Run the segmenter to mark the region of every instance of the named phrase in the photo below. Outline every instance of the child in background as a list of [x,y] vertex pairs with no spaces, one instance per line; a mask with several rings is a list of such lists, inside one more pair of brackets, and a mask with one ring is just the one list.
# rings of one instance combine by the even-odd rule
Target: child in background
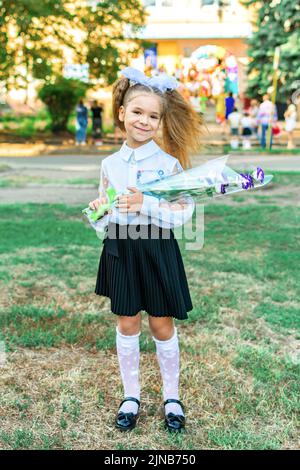
[[235,149],[238,148],[239,144],[239,140],[238,138],[239,134],[239,130],[241,118],[241,115],[236,107],[235,106],[233,112],[228,115],[228,122],[230,126],[230,130],[231,132],[232,138],[230,142],[231,146],[231,148]]
[[235,100],[231,91],[228,96],[227,96],[225,100],[226,112],[226,121],[228,118],[229,114],[231,114],[234,110],[235,104]]
[[250,139],[252,134],[252,119],[251,119],[249,111],[245,110],[241,119],[242,132],[243,144],[243,148],[247,150],[251,148],[251,143]]
[[251,125],[252,133],[256,135],[257,138],[259,135],[259,128],[257,118],[259,110],[259,107],[258,102],[256,99],[252,99],[250,103],[249,113],[251,118]]

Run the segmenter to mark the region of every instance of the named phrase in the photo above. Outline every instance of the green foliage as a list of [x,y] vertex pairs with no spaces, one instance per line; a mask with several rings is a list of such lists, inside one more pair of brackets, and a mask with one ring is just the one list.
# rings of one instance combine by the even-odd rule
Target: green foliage
[[273,72],[273,61],[275,48],[282,45],[280,63],[280,71],[278,87],[278,101],[284,101],[298,86],[294,83],[300,79],[300,61],[299,57],[300,33],[300,8],[299,3],[292,0],[270,1],[244,0],[243,4],[248,7],[254,8],[255,12],[255,16],[254,31],[252,37],[247,40],[249,46],[248,53],[251,60],[248,67],[248,73],[249,79],[247,91],[250,97],[260,97],[268,91],[268,88],[272,86]]
[[39,92],[39,98],[47,105],[52,121],[52,130],[55,132],[66,130],[67,123],[70,115],[79,98],[83,97],[87,89],[87,85],[77,80],[71,79],[67,79],[63,77],[57,77],[55,83],[47,83],[43,85]]
[[217,445],[219,448],[229,450],[271,450],[280,449],[280,443],[276,438],[269,436],[267,432],[261,432],[260,434],[250,433],[245,427],[240,425],[241,429],[231,428],[214,428],[208,433],[208,437],[212,444]]
[[[37,78],[50,78],[54,65],[58,59],[62,61],[62,45],[73,47],[72,41],[68,32],[67,25],[72,21],[73,15],[66,9],[66,0],[46,0],[40,3],[33,0],[19,0],[15,3],[8,0],[1,0],[0,5],[0,35],[7,40],[1,43],[3,60],[0,72],[0,79],[9,87],[21,87],[26,88],[31,76]],[[52,39],[50,48],[49,35]]]
[[[292,328],[300,330],[300,320],[299,309],[298,307],[286,306],[283,307],[281,303],[275,304],[265,302],[255,307],[254,313],[258,315],[263,317],[266,321],[273,325],[277,325],[286,328]],[[279,297],[274,297],[281,302],[287,299]]]
[[[86,62],[89,63],[91,77],[96,78],[103,77],[107,84],[112,84],[117,77],[117,71],[124,66],[128,64],[129,57],[136,56],[140,49],[148,43],[137,38],[138,34],[145,22],[146,16],[144,8],[140,0],[102,0],[98,5],[91,8],[86,8],[82,7],[80,14],[83,29],[86,31],[87,37],[86,41],[87,49]],[[120,43],[126,43],[126,47],[120,47]],[[109,28],[111,33],[107,33]]]
[[2,441],[13,449],[24,449],[28,450],[31,446],[33,442],[33,433],[29,430],[22,429],[18,429],[13,432],[13,433],[8,434],[10,433],[1,432],[0,436]]
[[[41,2],[34,0],[19,0],[15,3],[8,0],[0,0],[0,80],[8,87],[22,87],[26,89],[30,80],[34,78],[50,81],[52,77],[62,73],[66,58],[63,53],[66,49],[72,56],[73,62],[79,64],[89,63],[90,69],[90,77],[97,80],[101,78],[106,83],[111,84],[117,77],[117,73],[120,67],[127,65],[130,58],[138,52],[144,44],[136,35],[145,22],[145,10],[140,0],[105,0],[91,3],[79,0],[45,0]],[[126,42],[126,48],[121,44]]]

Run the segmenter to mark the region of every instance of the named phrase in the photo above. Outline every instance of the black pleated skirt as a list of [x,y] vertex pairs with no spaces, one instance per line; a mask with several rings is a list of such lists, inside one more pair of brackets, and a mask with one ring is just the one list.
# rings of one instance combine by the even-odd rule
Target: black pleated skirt
[[108,297],[111,301],[111,311],[116,315],[133,316],[142,310],[152,316],[161,317],[168,316],[181,320],[188,319],[187,312],[193,308],[185,271],[178,243],[174,236],[173,229],[164,229],[153,224],[145,225],[120,225],[110,222],[103,243],[103,249],[100,258],[95,290],[95,294]]

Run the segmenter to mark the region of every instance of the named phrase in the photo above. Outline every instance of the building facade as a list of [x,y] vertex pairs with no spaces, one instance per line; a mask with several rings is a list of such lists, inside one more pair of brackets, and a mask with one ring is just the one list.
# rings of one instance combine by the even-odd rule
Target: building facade
[[169,73],[173,73],[179,60],[190,57],[195,50],[202,46],[212,45],[221,47],[236,57],[239,67],[239,85],[240,93],[243,93],[246,83],[245,70],[247,62],[247,49],[246,40],[251,34],[251,13],[237,0],[220,1],[216,0],[142,0],[148,12],[148,22],[142,33],[142,38],[152,42],[157,56],[157,67],[164,65]]

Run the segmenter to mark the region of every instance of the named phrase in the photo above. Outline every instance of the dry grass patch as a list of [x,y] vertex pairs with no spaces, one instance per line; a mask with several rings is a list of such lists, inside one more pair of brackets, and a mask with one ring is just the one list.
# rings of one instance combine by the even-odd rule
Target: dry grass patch
[[[8,360],[1,370],[3,393],[1,400],[2,428],[1,432],[2,448],[13,448],[17,440],[18,448],[23,448],[18,432],[23,431],[25,448],[45,448],[48,444],[51,448],[70,449],[189,449],[218,448],[209,437],[211,430],[229,429],[242,420],[247,420],[249,429],[252,433],[261,432],[262,419],[268,431],[277,434],[277,439],[284,433],[279,429],[292,426],[278,411],[277,421],[267,423],[262,396],[259,401],[252,376],[246,375],[232,365],[233,353],[224,356],[212,347],[208,356],[199,355],[192,357],[183,351],[181,358],[182,371],[181,378],[182,399],[186,405],[188,426],[185,433],[179,436],[171,436],[163,429],[161,383],[158,366],[154,353],[147,352],[141,353],[141,370],[142,404],[138,427],[130,434],[123,434],[114,428],[114,419],[119,403],[122,398],[122,390],[116,354],[115,350],[99,351],[95,353],[76,347],[62,347],[58,350],[53,348],[37,350],[22,349],[8,354]],[[254,408],[256,413],[252,416],[250,412]]]

